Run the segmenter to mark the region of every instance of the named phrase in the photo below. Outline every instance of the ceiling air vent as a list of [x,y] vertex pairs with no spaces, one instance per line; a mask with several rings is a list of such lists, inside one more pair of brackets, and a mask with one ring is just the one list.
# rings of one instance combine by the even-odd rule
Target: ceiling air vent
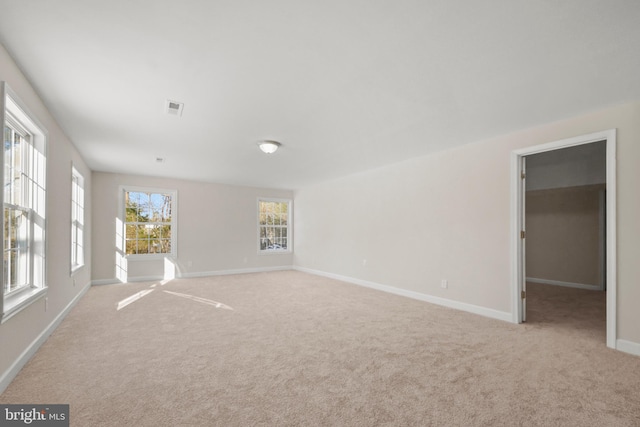
[[172,115],[181,116],[183,111],[184,105],[185,104],[176,101],[168,100],[166,102],[166,111],[167,113]]

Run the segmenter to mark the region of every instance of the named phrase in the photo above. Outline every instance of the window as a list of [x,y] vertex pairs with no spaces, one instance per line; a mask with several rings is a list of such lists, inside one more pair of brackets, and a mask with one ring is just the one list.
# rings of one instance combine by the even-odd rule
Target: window
[[176,256],[175,245],[176,230],[175,223],[175,214],[176,192],[172,191],[137,189],[128,188],[124,190],[125,222],[125,255],[143,255],[147,257],[154,254],[163,255],[168,254]]
[[45,278],[45,204],[46,200],[45,185],[46,172],[45,133],[23,106],[7,85],[3,83],[2,88],[4,105],[2,109],[4,145],[2,165],[4,169],[3,212],[3,291],[1,303],[3,321],[45,293],[46,289]]
[[71,271],[73,272],[80,268],[84,265],[84,236],[84,178],[76,169],[72,167],[72,183],[71,206],[72,211],[71,220]]
[[263,253],[268,252],[291,251],[291,234],[290,230],[291,208],[290,210],[291,201],[287,200],[263,199],[258,200],[259,228],[259,251]]

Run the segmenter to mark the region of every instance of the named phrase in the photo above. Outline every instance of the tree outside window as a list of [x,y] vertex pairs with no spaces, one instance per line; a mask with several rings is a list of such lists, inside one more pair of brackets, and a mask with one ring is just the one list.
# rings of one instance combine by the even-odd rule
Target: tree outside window
[[290,251],[290,201],[264,200],[259,200],[259,247],[260,251]]
[[127,255],[152,254],[173,254],[172,240],[174,230],[173,221],[173,216],[175,193],[169,192],[133,191],[125,190],[125,249]]

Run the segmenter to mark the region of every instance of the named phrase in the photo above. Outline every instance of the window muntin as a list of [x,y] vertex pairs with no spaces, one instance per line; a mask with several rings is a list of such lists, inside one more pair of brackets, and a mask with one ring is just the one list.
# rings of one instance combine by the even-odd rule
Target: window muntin
[[175,236],[175,215],[174,217],[176,193],[171,191],[155,191],[124,189],[125,218],[125,251],[126,255],[175,254],[174,240]]
[[290,201],[286,200],[280,200],[260,199],[258,203],[259,227],[259,252],[274,252],[283,251],[290,252],[291,245],[290,220],[291,216]]
[[84,265],[84,177],[76,169],[72,167],[72,181],[71,208],[72,212],[71,219],[71,271],[73,272],[80,268]]
[[45,241],[46,229],[46,133],[6,84],[0,84],[4,109],[0,111],[3,118],[3,133],[4,149],[2,153],[3,178],[4,186],[2,193],[3,213],[3,261],[2,268],[3,290],[0,302],[0,310],[3,322],[38,298],[46,293],[46,245]]

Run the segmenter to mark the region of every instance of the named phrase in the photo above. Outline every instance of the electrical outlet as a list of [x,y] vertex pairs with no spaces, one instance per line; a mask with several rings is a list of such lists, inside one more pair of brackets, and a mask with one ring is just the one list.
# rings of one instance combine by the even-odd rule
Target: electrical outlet
[[441,282],[441,288],[446,289],[448,288],[448,281],[446,279],[442,279]]
[[49,297],[45,298],[45,313],[48,309],[48,298]]
[[365,259],[363,259],[362,264],[364,266],[368,265],[367,264],[367,260]]
[[190,261],[187,261],[187,267],[192,267],[192,263],[193,265],[192,261],[188,260]]
[[77,286],[76,285],[76,280],[77,279],[73,278],[73,287]]

